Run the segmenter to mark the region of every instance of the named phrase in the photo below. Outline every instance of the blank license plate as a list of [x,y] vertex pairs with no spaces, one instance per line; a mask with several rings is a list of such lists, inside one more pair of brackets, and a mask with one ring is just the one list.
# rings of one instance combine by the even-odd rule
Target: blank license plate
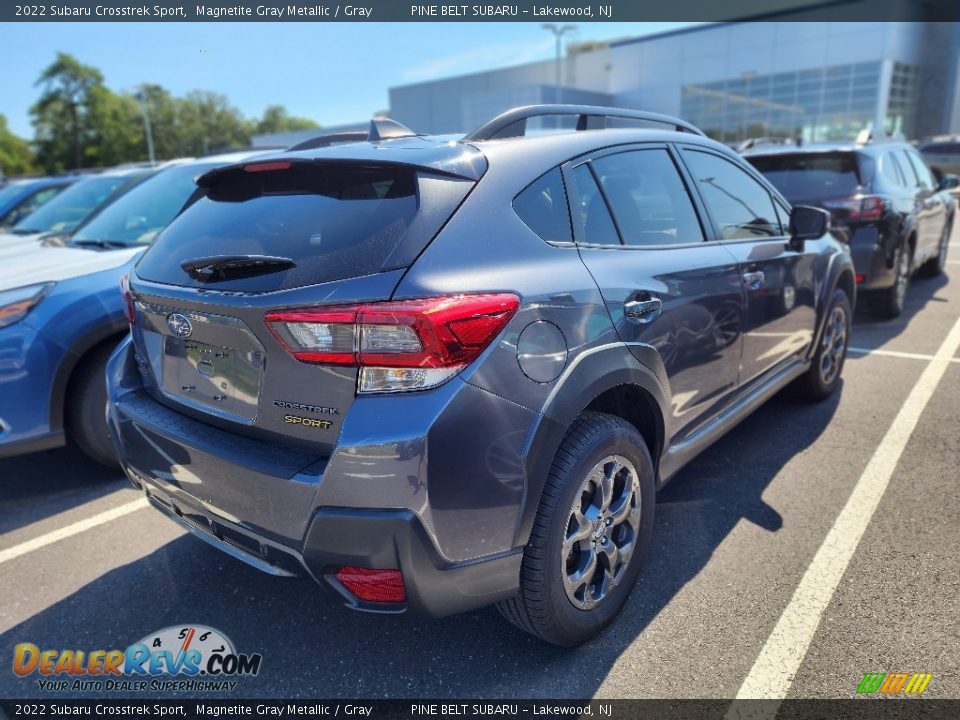
[[262,353],[224,348],[167,336],[165,340],[163,367],[163,388],[168,395],[204,409],[215,409],[219,414],[230,415],[252,421],[256,419],[263,362]]

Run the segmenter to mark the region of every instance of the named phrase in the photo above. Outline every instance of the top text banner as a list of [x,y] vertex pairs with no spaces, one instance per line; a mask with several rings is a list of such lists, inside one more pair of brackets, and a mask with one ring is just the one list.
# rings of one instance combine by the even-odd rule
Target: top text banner
[[199,0],[58,0],[54,2],[25,3],[18,0],[1,0],[0,21],[53,22],[358,22],[504,22],[551,22],[712,21],[763,19],[807,21],[955,21],[960,19],[960,1],[956,0],[806,0],[670,0],[558,0],[551,2],[525,0],[508,4],[411,3],[400,0],[359,0],[354,4],[308,0],[213,1]]

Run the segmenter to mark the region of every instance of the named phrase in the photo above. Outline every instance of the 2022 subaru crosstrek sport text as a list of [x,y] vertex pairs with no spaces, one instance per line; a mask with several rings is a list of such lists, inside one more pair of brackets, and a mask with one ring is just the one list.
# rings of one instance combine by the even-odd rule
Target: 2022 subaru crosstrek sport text
[[[216,170],[199,178],[200,194],[145,253],[125,287],[133,331],[108,365],[111,427],[123,466],[155,507],[225,551],[273,574],[308,574],[358,610],[441,616],[496,602],[509,621],[549,642],[570,646],[591,638],[614,617],[635,585],[651,541],[655,491],[684,464],[786,384],[795,380],[813,400],[834,392],[843,365],[854,297],[854,276],[848,251],[827,234],[827,213],[789,205],[760,175],[727,149],[679,120],[639,112],[569,106],[537,106],[510,111],[461,139],[421,137],[386,121],[374,121],[367,141],[330,142]],[[579,131],[526,136],[528,119],[572,115]],[[624,120],[666,123],[669,129],[605,127]]]

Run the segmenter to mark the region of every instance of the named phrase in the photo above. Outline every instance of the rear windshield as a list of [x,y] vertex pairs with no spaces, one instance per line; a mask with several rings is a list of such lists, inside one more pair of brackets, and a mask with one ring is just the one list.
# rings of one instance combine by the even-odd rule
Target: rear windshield
[[745,158],[760,171],[791,203],[845,197],[856,194],[861,184],[856,157],[853,153],[814,153],[759,156]]
[[[161,283],[237,291],[264,292],[297,287],[407,267],[450,216],[474,183],[425,174],[404,165],[365,165],[331,162],[293,165],[290,169],[260,172],[230,171],[164,229],[137,266],[139,277]],[[181,267],[183,262],[222,256],[266,255],[292,260],[294,267],[253,277],[236,277],[212,283],[190,277]]]
[[40,232],[71,232],[104,204],[126,187],[134,185],[142,178],[143,174],[118,176],[96,176],[78,182],[65,190],[15,225],[15,230],[23,233]]

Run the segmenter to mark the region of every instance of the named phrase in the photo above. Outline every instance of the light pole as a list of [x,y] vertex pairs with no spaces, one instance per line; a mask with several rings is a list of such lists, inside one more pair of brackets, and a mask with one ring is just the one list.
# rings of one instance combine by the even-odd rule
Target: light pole
[[741,140],[745,140],[749,139],[749,124],[748,115],[751,110],[752,101],[750,97],[750,91],[751,83],[759,75],[754,71],[747,71],[742,73],[742,79],[745,86],[742,107],[743,105],[741,127]]
[[137,88],[136,96],[139,102],[145,130],[147,144],[149,163],[156,164],[154,145],[148,110],[146,106],[146,97],[145,86],[142,85]]
[[552,32],[555,37],[556,45],[555,70],[556,76],[556,95],[558,104],[562,104],[563,89],[561,76],[562,70],[562,37],[568,32],[576,30],[578,26],[572,25],[565,25],[561,26],[551,23],[546,23],[541,26],[544,30]]

